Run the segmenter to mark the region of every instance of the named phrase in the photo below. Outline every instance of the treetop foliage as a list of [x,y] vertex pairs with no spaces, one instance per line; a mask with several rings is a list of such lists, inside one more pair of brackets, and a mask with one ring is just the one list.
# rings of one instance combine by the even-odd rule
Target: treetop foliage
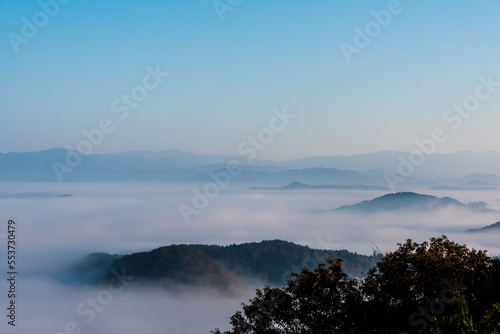
[[[500,261],[489,257],[486,251],[472,249],[449,240],[445,235],[419,244],[411,240],[398,244],[398,250],[383,255],[375,268],[371,269],[363,279],[352,278],[342,271],[341,260],[329,259],[312,270],[307,267],[293,274],[286,287],[280,289],[267,286],[257,291],[256,296],[243,306],[243,312],[238,311],[229,319],[233,329],[223,334],[251,334],[354,333],[500,333]],[[222,333],[217,329],[211,333],[218,334]]]

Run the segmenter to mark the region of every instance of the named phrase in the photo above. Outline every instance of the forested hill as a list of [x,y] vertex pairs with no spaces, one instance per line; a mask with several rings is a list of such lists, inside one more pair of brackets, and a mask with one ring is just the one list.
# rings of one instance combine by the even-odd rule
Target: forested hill
[[466,204],[464,204],[455,199],[448,197],[444,197],[440,198],[435,196],[410,192],[399,192],[384,195],[373,199],[364,201],[356,204],[342,206],[334,210],[337,211],[367,213],[382,212],[402,210],[409,210],[426,211],[435,210],[452,207],[453,208],[463,208],[475,212],[492,212],[494,211],[485,207],[486,203],[482,202],[473,202]]
[[374,266],[376,261],[376,257],[361,255],[344,250],[319,250],[280,240],[274,240],[255,243],[234,244],[228,246],[206,245],[174,245],[162,247],[151,251],[131,254],[114,261],[107,269],[107,273],[97,281],[101,281],[112,278],[111,271],[126,268],[127,275],[135,276],[138,282],[147,282],[158,281],[164,284],[180,283],[218,288],[224,288],[229,286],[240,285],[245,281],[256,279],[265,283],[277,286],[284,286],[291,272],[298,272],[305,266],[313,269],[320,263],[325,262],[327,258],[342,258],[345,272],[354,276],[360,276]]
[[161,285],[167,287],[173,286],[179,283],[196,286],[209,287],[219,289],[229,288],[233,286],[243,286],[243,282],[220,263],[213,259],[209,256],[187,245],[171,245],[150,251],[131,254],[116,260],[110,265],[104,277],[99,278],[98,282],[103,283],[111,281],[114,277],[113,270],[119,273],[124,271],[125,275],[134,276],[134,280],[139,283],[144,283],[150,285]]
[[325,262],[327,258],[343,258],[343,270],[350,275],[357,276],[361,275],[374,266],[376,261],[374,257],[361,255],[344,250],[322,250],[314,249],[289,242],[280,240],[274,240],[255,243],[234,244],[229,246],[216,246],[192,245],[190,246],[201,251],[221,263],[232,271],[240,274],[256,276],[272,284],[285,284],[289,273],[293,271],[298,272],[304,265],[310,268],[314,268],[320,263]]

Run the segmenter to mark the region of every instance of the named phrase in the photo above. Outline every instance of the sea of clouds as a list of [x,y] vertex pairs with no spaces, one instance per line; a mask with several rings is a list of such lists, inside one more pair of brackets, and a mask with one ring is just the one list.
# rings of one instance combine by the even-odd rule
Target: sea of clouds
[[[77,313],[78,306],[89,298],[96,298],[102,287],[61,283],[57,274],[82,257],[92,252],[106,252],[114,254],[126,254],[172,244],[194,243],[226,245],[236,243],[280,239],[316,248],[343,249],[369,255],[376,248],[383,252],[395,250],[398,243],[410,238],[418,243],[444,234],[451,239],[477,249],[487,249],[492,255],[500,254],[500,247],[496,233],[464,233],[466,229],[482,227],[500,221],[500,214],[496,212],[482,213],[472,212],[464,208],[449,208],[431,212],[395,212],[367,215],[342,213],[330,211],[340,206],[352,204],[386,194],[379,191],[313,190],[305,191],[284,191],[252,190],[239,186],[229,186],[217,196],[187,224],[179,210],[179,203],[191,204],[194,185],[144,184],[2,184],[0,188],[0,243],[3,272],[6,277],[6,243],[7,221],[14,218],[17,227],[18,293],[17,325],[15,329],[8,326],[4,316],[0,328],[7,332],[57,334],[79,330],[83,333],[137,333],[142,330],[148,333],[207,333],[216,327],[228,329],[228,317],[253,295],[256,284],[228,295],[208,290],[179,288],[175,293],[154,288],[138,290],[127,286],[100,307],[91,321]],[[464,203],[472,201],[485,201],[489,208],[500,211],[500,199],[496,191],[424,191],[428,194],[453,197]],[[4,279],[0,293],[5,294],[8,288]]]

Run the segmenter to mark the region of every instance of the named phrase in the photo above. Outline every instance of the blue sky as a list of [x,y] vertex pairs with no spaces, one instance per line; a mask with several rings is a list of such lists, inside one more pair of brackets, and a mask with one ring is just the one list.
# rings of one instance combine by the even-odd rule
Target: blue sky
[[[431,139],[433,129],[442,128],[448,139],[436,146],[436,152],[500,150],[500,86],[496,88],[455,130],[443,118],[446,110],[470,97],[480,83],[479,77],[500,81],[500,0],[470,1],[400,1],[385,27],[380,24],[367,45],[347,61],[340,47],[342,42],[355,46],[356,26],[364,32],[375,20],[371,12],[387,11],[393,1],[307,1],[303,0],[249,1],[219,1],[232,9],[219,16],[212,1],[61,1],[56,12],[44,22],[42,3],[54,4],[56,0],[24,1],[2,0],[0,4],[0,55],[2,70],[0,80],[0,152],[44,150],[55,147],[76,147],[84,138],[82,131],[97,128],[102,119],[111,119],[115,128],[93,147],[94,153],[144,149],[157,150],[176,148],[196,153],[238,155],[237,146],[269,125],[273,108],[286,109],[297,117],[261,151],[256,158],[279,160],[317,155],[368,153],[381,150],[416,151],[415,140]],[[169,73],[123,121],[110,107],[113,102],[142,83],[150,66]],[[13,34],[23,39],[24,17],[32,24],[39,19],[38,32],[17,45],[12,42]]]

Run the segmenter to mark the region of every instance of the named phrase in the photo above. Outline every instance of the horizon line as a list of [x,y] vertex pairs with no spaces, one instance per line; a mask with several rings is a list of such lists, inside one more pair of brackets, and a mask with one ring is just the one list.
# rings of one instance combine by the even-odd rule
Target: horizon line
[[[245,158],[244,156],[219,153],[196,153],[174,148],[158,150],[151,150],[143,149],[133,150],[115,151],[100,153],[90,153],[88,154],[78,150],[59,147],[53,147],[53,148],[38,150],[15,151],[5,152],[0,150],[0,154],[11,154],[34,153],[38,153],[58,150],[63,151],[74,151],[85,156],[99,155],[120,154],[146,152],[153,153],[172,152],[176,152],[200,156],[229,157],[234,158],[236,157]],[[263,162],[267,161],[280,162],[284,162],[308,159],[313,158],[347,157],[360,156],[381,153],[387,153],[410,154],[414,152],[408,151],[400,151],[387,149],[377,151],[361,153],[343,154],[315,155],[280,160],[264,159],[251,159],[253,160]],[[480,154],[491,153],[500,154],[500,152],[491,150],[479,151],[465,149],[457,151],[444,153],[440,152],[421,152],[427,155],[450,155],[462,153],[471,153]]]

